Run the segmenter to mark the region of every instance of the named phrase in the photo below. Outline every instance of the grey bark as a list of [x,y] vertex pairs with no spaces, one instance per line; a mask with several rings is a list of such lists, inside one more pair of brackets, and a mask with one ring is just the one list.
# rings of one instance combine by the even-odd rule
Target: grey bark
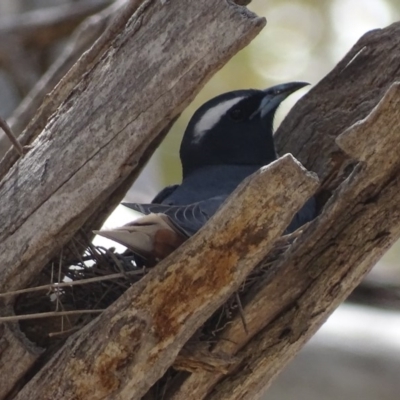
[[400,235],[398,171],[400,150],[398,146],[397,133],[400,128],[398,111],[399,103],[398,86],[392,83],[400,79],[398,66],[400,55],[400,23],[381,30],[373,31],[364,36],[329,75],[295,105],[276,133],[281,151],[292,151],[323,180],[318,201],[323,201],[327,194],[331,196],[317,220],[308,227],[285,256],[270,267],[270,271],[243,301],[249,334],[244,333],[238,316],[223,333],[211,353],[227,359],[234,357],[238,360],[231,365],[231,375],[215,370],[207,371],[200,368],[188,378],[172,396],[174,400],[183,399],[190,394],[194,398],[204,398],[213,390],[207,398],[252,398],[265,389],[340,302],[345,299],[368,271]]
[[[16,398],[67,399],[73,398],[110,399],[140,399],[174,361],[179,351],[186,342],[214,311],[223,304],[257,263],[268,251],[290,222],[294,214],[318,186],[315,176],[305,171],[291,156],[287,155],[254,175],[239,187],[221,210],[210,221],[209,229],[202,231],[175,251],[173,255],[162,262],[144,278],[130,289],[98,318],[72,337],[58,354],[24,388]],[[253,198],[261,199],[254,205]]]
[[[268,308],[267,296],[283,294],[283,285],[297,277],[296,285],[287,288],[285,302],[282,298],[274,320],[259,333],[239,354],[246,359],[246,371],[236,372],[218,387],[210,398],[229,398],[236,399],[255,396],[261,392],[294,356],[323,323],[330,314],[348,295],[387,250],[400,236],[400,186],[397,177],[400,166],[400,146],[396,132],[400,126],[400,116],[397,111],[400,105],[400,84],[394,84],[378,105],[365,120],[358,122],[337,138],[337,143],[351,158],[360,161],[347,179],[338,187],[321,215],[295,244],[288,255],[276,266],[280,272],[263,290],[266,295],[263,306]],[[224,387],[235,387],[235,393],[225,397]],[[277,293],[271,291],[279,286]]]
[[[400,189],[397,177],[400,167],[397,133],[400,126],[398,111],[400,104],[399,86],[392,83],[399,79],[400,25],[367,34],[334,70],[295,107],[284,122],[277,136],[280,149],[291,150],[323,178],[323,184],[318,199],[324,206],[317,220],[296,233],[297,239],[285,254],[271,264],[264,277],[242,300],[249,333],[245,334],[239,316],[221,333],[215,346],[204,353],[204,345],[199,344],[199,349],[187,363],[189,349],[183,348],[175,366],[195,371],[168,398],[254,398],[265,389],[333,310],[350,292],[381,255],[400,235]],[[185,103],[177,98],[176,89],[184,97],[192,97],[194,90],[213,69],[198,63],[207,61],[210,49],[204,50],[204,36],[191,56],[201,58],[191,69],[180,57],[167,66],[172,70],[184,67],[186,84],[193,83],[192,90],[181,86],[181,81],[165,72],[160,83],[156,79],[147,81],[149,93],[138,97],[130,81],[114,97],[109,75],[102,70],[112,66],[118,69],[130,42],[118,36],[110,50],[105,43],[90,61],[86,76],[79,82],[79,67],[70,73],[73,84],[62,83],[55,93],[55,101],[44,105],[43,118],[38,117],[27,130],[30,141],[48,123],[31,153],[14,167],[8,179],[17,177],[21,190],[33,190],[34,198],[28,201],[14,191],[15,197],[28,210],[6,220],[9,232],[29,240],[21,258],[30,261],[29,265],[14,259],[2,288],[17,288],[24,285],[40,268],[56,248],[44,247],[46,256],[39,256],[28,247],[49,244],[47,233],[40,229],[37,233],[42,241],[38,243],[22,221],[44,221],[56,207],[60,207],[55,223],[44,227],[58,234],[59,243],[65,243],[84,221],[97,219],[87,209],[101,208],[110,198],[110,192],[121,191],[134,174],[132,169],[143,164],[142,155],[160,139],[157,135],[175,114],[162,113],[167,104],[178,113]],[[166,301],[164,288],[171,288],[183,278],[162,275],[162,269],[186,273],[184,256],[197,258],[201,249],[211,258],[216,247],[197,240],[207,238],[218,241],[224,232],[216,231],[212,224],[162,263],[148,278],[134,287],[99,318],[70,340],[60,354],[61,366],[55,358],[32,382],[18,396],[50,398],[59,393],[101,396],[141,396],[172,362],[191,332],[225,299],[252,268],[247,266],[240,278],[220,282],[222,294],[208,309],[204,302],[208,287],[195,280],[201,307],[198,313],[194,311],[197,297],[188,303],[188,309],[181,308],[187,301]],[[229,37],[222,40],[229,54],[238,49],[232,43],[246,32],[248,40],[260,26],[260,21],[237,16],[237,9],[221,3],[214,5],[216,18],[232,17],[236,22],[246,20],[250,27],[239,33],[236,24]],[[227,270],[234,271],[237,259],[222,249],[213,265],[213,277]],[[52,162],[50,174],[43,160],[67,143],[77,150],[72,164],[70,153],[58,159],[65,171]],[[145,144],[138,141],[146,135],[138,130],[127,147],[130,125],[119,126],[127,113],[135,127],[147,129],[146,121],[152,121]],[[265,228],[253,241],[250,248],[241,248],[248,255],[263,251]],[[160,314],[171,315],[174,329],[169,338],[174,343],[165,342],[167,335],[151,335],[172,326],[168,318],[159,323]],[[161,16],[165,9],[158,3],[141,9],[142,26],[151,28],[146,12],[154,6]],[[81,193],[87,208],[74,207],[71,192],[74,187]],[[30,157],[38,167],[30,172],[36,187],[29,186],[24,179]],[[91,101],[96,101],[93,114],[77,122],[78,107],[89,110]],[[290,197],[295,193],[292,179],[281,183],[288,186],[286,197],[290,209]],[[270,217],[270,208],[265,208],[258,218],[252,214],[253,224]],[[165,82],[171,83],[163,97],[153,94]],[[88,332],[99,339],[108,330],[110,340],[89,341]],[[130,375],[140,364],[147,375]],[[92,140],[89,144],[76,138],[78,131]],[[61,105],[53,118],[49,119],[50,112],[59,101]],[[252,195],[252,202],[266,204],[261,196]],[[149,340],[139,341],[146,329],[150,329]],[[280,203],[279,217],[290,218]],[[66,356],[68,346],[75,349],[73,359]],[[150,353],[152,344],[159,345],[160,353]],[[146,59],[142,44],[135,53]],[[54,135],[55,131],[66,132],[66,140]],[[68,179],[57,186],[56,174]],[[202,33],[219,37],[215,25],[215,29]],[[64,216],[73,210],[74,224]],[[186,328],[178,324],[179,318],[189,321]],[[161,55],[155,51],[151,55],[161,64]],[[193,31],[192,27],[186,31],[185,44]],[[44,193],[45,202],[40,203],[34,201]],[[89,173],[94,177],[89,183],[83,179]],[[200,268],[193,268],[190,276],[195,277]],[[268,228],[280,225],[278,217]],[[143,355],[133,361],[128,354]],[[88,186],[91,193],[82,192],[82,186]],[[9,242],[8,252],[18,245]],[[217,217],[214,223],[220,227],[222,223]],[[240,231],[249,240],[249,232]],[[42,175],[45,187],[39,186]],[[131,33],[132,23],[125,28]],[[144,312],[135,314],[134,307]],[[204,265],[201,257],[196,265]],[[325,195],[331,197],[324,205]],[[223,212],[218,218],[228,218]],[[132,305],[132,295],[137,301]]]
[[[0,375],[0,398],[2,399],[6,397],[9,392],[13,389],[16,382],[23,378],[26,373],[26,371],[33,367],[38,358],[44,350],[31,343],[20,330],[17,323],[0,324],[0,353],[1,359],[7,363],[6,366],[2,366],[2,372]],[[2,312],[6,311],[9,316],[12,312],[12,308],[8,307]]]
[[[22,144],[32,144],[32,150],[19,160],[11,150],[2,161],[0,166],[2,179],[0,187],[2,225],[0,229],[1,291],[25,287],[40,271],[43,267],[86,222],[88,231],[99,226],[99,218],[104,219],[144,165],[151,153],[148,148],[154,148],[160,141],[175,118],[217,69],[254,37],[266,22],[243,8],[221,0],[213,3],[176,1],[170,2],[130,0],[105,32],[74,66],[46,99],[21,137]],[[9,352],[3,352],[1,375],[9,376],[9,386],[17,383],[9,373],[8,356]],[[19,365],[13,368],[27,371],[32,364],[31,360],[21,358]],[[41,349],[35,349],[36,357]]]
[[57,41],[67,36],[88,16],[99,11],[110,4],[113,0],[83,0],[76,3],[42,9],[18,14],[4,18],[0,18],[0,66],[6,70],[12,78],[16,87],[22,96],[26,95],[39,79],[42,72],[37,57],[41,50],[48,47]]
[[[264,21],[248,13],[239,12],[240,8],[221,1],[204,11],[202,3],[197,2],[188,8],[176,2],[163,5],[159,2],[146,1],[123,29],[93,68],[76,84],[63,83],[69,95],[46,125],[41,135],[33,144],[33,149],[10,170],[0,189],[0,195],[4,200],[0,215],[3,222],[0,233],[1,245],[1,289],[8,290],[23,287],[61,247],[91,215],[95,206],[141,167],[146,146],[157,139],[159,134],[179,112],[215,69],[249,41],[262,27]],[[221,36],[221,25],[227,30]],[[193,29],[196,20],[199,26],[197,30]],[[208,25],[205,31],[201,25]]]

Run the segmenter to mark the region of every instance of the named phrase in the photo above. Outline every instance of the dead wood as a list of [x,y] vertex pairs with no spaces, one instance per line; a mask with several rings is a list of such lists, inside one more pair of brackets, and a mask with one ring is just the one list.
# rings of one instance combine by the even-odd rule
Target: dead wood
[[[287,155],[256,173],[239,187],[221,210],[211,220],[208,228],[198,233],[131,288],[99,317],[68,341],[64,347],[24,388],[16,398],[84,398],[90,395],[90,399],[139,399],[174,361],[179,351],[189,338],[216,309],[224,303],[252,269],[265,255],[290,222],[295,213],[315,190],[317,185],[316,177],[305,171],[291,156]],[[259,201],[254,203],[256,197]]]
[[[176,369],[190,371],[177,379],[171,391],[162,379],[164,399],[209,398],[240,399],[256,397],[265,389],[333,310],[352,290],[383,253],[400,235],[400,189],[397,178],[400,167],[400,150],[396,135],[400,125],[398,114],[400,99],[398,81],[400,25],[396,24],[386,29],[375,31],[362,38],[338,66],[295,107],[281,126],[277,136],[281,151],[290,149],[323,178],[323,186],[318,198],[322,209],[319,217],[297,234],[297,239],[279,259],[270,255],[259,266],[263,272],[241,299],[248,332],[244,331],[240,314],[218,332],[213,343],[190,343],[178,356],[178,351],[214,310],[223,303],[253,266],[257,257],[263,258],[274,241],[266,235],[280,235],[273,229],[295,209],[290,206],[298,194],[291,179],[283,180],[288,190],[278,203],[276,218],[248,248],[250,232],[234,222],[255,212],[250,223],[266,223],[269,213],[264,192],[251,194],[256,210],[242,204],[241,214],[233,217],[222,212],[209,227],[184,245],[124,295],[102,315],[69,340],[62,351],[23,389],[18,398],[52,398],[61,394],[98,398],[138,398],[175,362]],[[85,133],[102,132],[95,138],[104,160],[110,164],[120,157],[131,162],[121,163],[121,175],[106,171],[93,155],[89,162],[94,177],[101,177],[108,192],[99,192],[97,206],[106,207],[111,190],[114,202],[133,176],[135,161],[140,166],[150,150],[160,139],[161,123],[153,120],[157,130],[149,134],[153,139],[125,150],[126,137],[112,136],[120,144],[118,153],[107,143],[112,139],[100,130],[103,124],[121,134],[119,121],[127,110],[114,96],[108,112],[117,116],[104,119],[95,111],[98,125],[89,118],[80,125],[72,118],[72,131],[76,133],[78,124]],[[44,132],[64,128],[63,115],[77,113],[66,93],[83,109],[93,92],[90,82],[108,80],[98,71],[110,65],[123,46],[118,39],[109,55],[106,43],[93,57],[85,79],[79,82],[78,68],[71,75],[78,87],[71,93],[62,89],[55,97],[61,106],[56,118],[50,120]],[[35,266],[18,281],[11,274],[6,283],[11,289],[21,287],[39,268],[40,260],[25,249],[25,254]],[[244,270],[230,269],[229,279],[217,279],[230,259],[236,267],[245,265]],[[45,119],[32,123],[30,132],[39,131],[51,113],[44,111]],[[208,276],[200,278],[204,268],[188,268],[191,261],[203,264]],[[60,189],[67,201],[72,187],[65,184]],[[80,170],[74,176],[69,163],[68,179],[79,181]],[[29,209],[41,208],[49,213],[52,209],[39,204],[28,204]],[[64,244],[76,229],[67,226],[70,233],[58,239]],[[94,208],[94,198],[85,192],[85,201]],[[135,123],[146,126],[139,110]],[[136,111],[123,89],[119,94]],[[92,214],[86,227],[92,226],[98,215]],[[239,206],[242,193],[228,207]],[[140,22],[152,5],[141,9]],[[219,285],[211,295],[209,281]],[[142,152],[142,157],[132,159],[133,151]],[[231,225],[231,231],[222,229],[223,221]],[[99,182],[93,182],[90,189],[96,192]],[[99,93],[111,93],[100,84]],[[241,240],[226,241],[239,233]],[[85,158],[77,151],[78,163]],[[233,258],[225,249],[233,247]],[[89,211],[80,209],[79,218]],[[265,207],[261,212],[257,198]],[[154,93],[161,83],[150,88]],[[47,182],[55,186],[54,177]],[[169,76],[167,82],[178,82]],[[61,207],[63,212],[69,212],[68,207]],[[254,30],[261,26],[254,21]],[[47,141],[38,142],[48,147]],[[18,219],[7,222],[18,224]],[[111,182],[120,184],[118,189]]]
[[[120,23],[121,32],[93,68],[77,83],[68,81],[71,71],[61,85],[70,95],[47,124],[41,136],[33,144],[33,149],[11,169],[0,188],[0,195],[4,201],[0,214],[3,222],[0,233],[2,268],[0,287],[4,290],[21,289],[78,229],[93,212],[97,205],[146,162],[142,158],[147,145],[156,140],[159,133],[184,106],[215,69],[252,38],[263,25],[263,20],[242,12],[240,8],[221,1],[202,14],[202,4],[197,2],[189,9],[179,9],[179,3],[170,3],[164,6],[157,2],[147,1],[130,20],[126,17],[127,25]],[[209,28],[194,30],[190,21],[201,17]],[[229,33],[221,36],[221,24]],[[166,46],[165,51],[154,51],[161,47]]]
[[14,147],[18,154],[21,156],[25,153],[23,148],[16,137],[13,132],[8,125],[7,122],[0,117],[0,129],[3,131],[7,138]]
[[298,277],[295,290],[288,288],[287,302],[282,302],[281,311],[269,325],[239,354],[246,359],[246,373],[241,370],[229,378],[228,388],[235,387],[235,393],[225,397],[223,381],[210,398],[237,399],[258,394],[271,380],[294,356],[323,323],[330,314],[350,293],[363,277],[400,236],[400,186],[397,177],[400,165],[400,146],[395,133],[400,126],[400,118],[397,112],[400,102],[400,85],[395,83],[369,116],[355,125],[338,137],[337,144],[352,158],[361,162],[336,191],[319,218],[293,247],[285,260],[278,265],[279,277],[275,276],[272,285]]
[[[44,350],[31,342],[21,332],[17,323],[9,323],[7,324],[0,324],[0,353],[2,360],[7,360],[8,368],[0,374],[0,398],[3,399],[20,379],[25,375],[27,370],[31,368]],[[12,314],[12,308],[2,309],[2,313]]]
[[[69,42],[61,54],[40,79],[35,79],[35,84],[16,109],[8,120],[9,125],[16,135],[20,135],[37,112],[43,101],[48,104],[49,100],[44,97],[49,94],[79,58],[93,43],[97,39],[105,32],[111,20],[125,4],[127,0],[119,0],[103,11],[85,20],[76,30],[71,37]],[[27,144],[32,141],[38,135],[40,128],[43,128],[43,124],[60,103],[63,99],[58,99],[58,102],[51,100],[52,108],[45,108],[47,113],[40,112],[42,124],[36,131],[28,130],[22,138],[23,143]],[[1,161],[0,171],[6,172],[16,160],[15,154],[10,151],[5,160]],[[5,137],[0,136],[0,160],[10,147]],[[24,76],[27,74],[23,72]]]
[[51,45],[70,34],[84,19],[111,4],[112,0],[83,0],[72,4],[45,8],[0,19],[0,66],[7,70],[13,80],[16,87],[22,96],[26,95],[39,79],[41,74],[41,69],[38,61],[37,54]]
[[[44,8],[11,16],[0,19],[0,36],[3,40],[8,37],[14,37],[18,40],[19,44],[25,47],[46,47],[63,37],[69,35],[84,19],[111,4],[113,0],[79,0],[81,1],[62,5]],[[0,53],[0,60],[6,55]]]
[[336,137],[351,126],[369,115],[372,110],[380,101],[393,83],[400,80],[400,23],[397,22],[384,29],[376,29],[365,34],[327,76],[320,81],[305,97],[302,101],[296,104],[281,125],[276,136],[278,151],[283,154],[287,152],[294,154],[307,169],[317,172],[326,190],[335,188],[342,180],[340,174],[346,174],[345,168],[349,160],[346,155],[335,142]]
[[[46,94],[50,93],[56,85],[78,59],[106,29],[111,19],[125,2],[118,1],[103,11],[87,19],[76,29],[62,53],[35,85],[14,111],[8,121],[14,133],[19,135],[28,124],[39,108]],[[0,156],[2,156],[3,149],[1,148]]]
[[[73,67],[46,99],[19,140],[23,145],[32,144],[33,148],[20,161],[9,153],[1,164],[0,198],[2,198],[0,239],[1,277],[0,287],[2,292],[24,288],[76,233],[87,222],[87,231],[99,226],[99,218],[103,220],[113,208],[145,163],[176,117],[217,69],[254,37],[265,24],[265,20],[257,17],[243,8],[221,0],[210,4],[203,2],[188,3],[181,1],[170,2],[130,0],[104,33]],[[21,359],[23,363],[17,367],[27,371],[32,364],[26,363]],[[3,357],[1,364],[7,371],[10,364]],[[10,378],[9,387],[16,383]]]
[[[400,79],[398,67],[400,52],[400,24],[395,24],[385,29],[374,31],[364,36],[334,70],[294,107],[282,124],[277,134],[280,145],[300,156],[307,166],[324,178],[319,199],[323,204],[326,194],[336,190],[318,219],[307,227],[284,258],[273,263],[262,280],[242,300],[249,334],[244,333],[239,315],[220,334],[216,344],[211,347],[211,357],[219,355],[225,359],[239,356],[241,361],[230,367],[232,374],[224,374],[217,370],[210,372],[200,368],[189,376],[171,397],[176,400],[188,397],[203,399],[213,389],[212,395],[206,398],[254,398],[260,391],[264,390],[340,302],[344,300],[386,250],[399,238],[399,189],[396,174],[399,164],[399,150],[396,137],[400,126],[397,110],[399,100],[397,86],[392,83]],[[345,132],[336,142],[335,137]],[[371,112],[378,103],[379,107]]]

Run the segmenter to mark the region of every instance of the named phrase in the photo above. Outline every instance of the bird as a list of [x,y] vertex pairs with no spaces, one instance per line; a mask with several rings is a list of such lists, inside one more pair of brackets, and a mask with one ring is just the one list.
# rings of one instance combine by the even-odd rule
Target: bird
[[[289,82],[262,90],[254,89],[245,89],[232,91],[221,94],[204,103],[193,115],[188,124],[183,136],[180,148],[180,158],[182,166],[182,183],[169,186],[160,191],[149,204],[121,203],[145,216],[118,228],[93,231],[97,234],[120,243],[125,246],[152,266],[163,259],[206,224],[227,198],[244,179],[262,167],[278,159],[273,137],[273,124],[275,113],[280,104],[291,94],[307,85],[307,82]],[[285,233],[292,232],[315,217],[316,211],[315,200],[312,196],[295,216]]]

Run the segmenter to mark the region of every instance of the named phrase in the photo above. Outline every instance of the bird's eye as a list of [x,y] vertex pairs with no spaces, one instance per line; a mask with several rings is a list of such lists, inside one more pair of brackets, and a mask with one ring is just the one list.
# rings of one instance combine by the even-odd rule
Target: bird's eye
[[229,114],[232,120],[237,121],[243,120],[245,116],[244,117],[244,112],[239,108],[233,108],[235,109],[231,110]]

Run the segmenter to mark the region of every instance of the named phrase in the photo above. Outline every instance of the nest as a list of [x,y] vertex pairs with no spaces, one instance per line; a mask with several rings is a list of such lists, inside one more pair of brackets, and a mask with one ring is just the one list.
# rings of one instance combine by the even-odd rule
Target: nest
[[[15,303],[14,309],[22,332],[33,342],[42,347],[47,348],[54,344],[61,344],[73,333],[79,330],[115,301],[132,285],[137,282],[148,273],[149,268],[144,267],[143,261],[131,252],[117,253],[114,248],[106,248],[92,245],[88,239],[83,244],[73,240],[69,248],[65,249],[59,256],[46,266],[37,280],[32,283],[32,288],[22,290]],[[206,342],[211,348],[218,338],[218,334],[239,314],[242,319],[245,330],[246,324],[242,309],[242,300],[251,292],[254,285],[258,283],[267,273],[271,272],[271,267],[292,242],[292,236],[284,236],[276,244],[268,259],[254,269],[236,293],[220,308],[212,316],[199,330],[192,340]],[[23,316],[28,319],[18,318]]]
[[47,347],[56,341],[65,340],[69,335],[78,330],[88,323],[117,299],[133,284],[141,279],[148,271],[139,258],[130,252],[117,253],[114,248],[107,249],[103,247],[93,245],[88,241],[82,244],[74,240],[70,248],[64,249],[58,258],[49,263],[44,269],[39,277],[31,284],[32,288],[23,290],[23,294],[19,295],[14,306],[16,317],[24,315],[28,318],[19,320],[20,328],[31,341],[42,347]]

